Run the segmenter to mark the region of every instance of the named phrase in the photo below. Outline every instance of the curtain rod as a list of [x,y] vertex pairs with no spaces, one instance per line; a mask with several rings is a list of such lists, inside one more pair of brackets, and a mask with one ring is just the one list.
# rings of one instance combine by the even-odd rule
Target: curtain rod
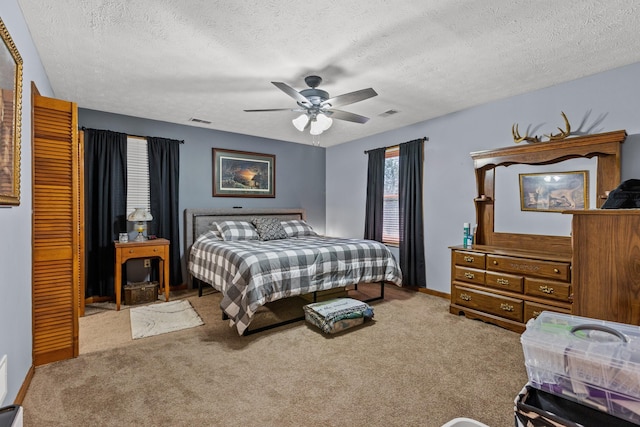
[[[127,134],[128,137],[136,139],[145,139],[145,140],[150,137],[146,136],[143,136]],[[184,144],[184,140],[179,140],[177,141],[181,144]],[[168,139],[170,138],[165,138]]]
[[[422,137],[421,139],[423,143],[430,140],[429,139],[429,138],[425,136],[426,137]],[[399,144],[397,144],[392,146],[386,147],[379,147],[386,149],[399,146]],[[373,151],[371,150],[365,150],[364,153],[365,155],[368,154],[369,151]]]
[[[145,140],[150,137],[146,136],[141,136],[137,135],[127,134],[127,138],[128,137],[136,139],[145,139]],[[179,140],[177,141],[181,144],[184,144],[184,140]],[[84,131],[84,130],[89,129],[83,126],[83,127],[79,128]]]

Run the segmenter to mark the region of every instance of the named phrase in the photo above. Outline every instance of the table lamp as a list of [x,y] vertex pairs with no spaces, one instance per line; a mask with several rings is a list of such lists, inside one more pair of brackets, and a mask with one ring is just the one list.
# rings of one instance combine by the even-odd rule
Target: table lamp
[[127,220],[135,223],[134,228],[138,233],[138,234],[134,241],[145,241],[147,238],[142,233],[147,229],[146,222],[153,219],[152,215],[143,208],[136,208],[132,213],[128,215]]

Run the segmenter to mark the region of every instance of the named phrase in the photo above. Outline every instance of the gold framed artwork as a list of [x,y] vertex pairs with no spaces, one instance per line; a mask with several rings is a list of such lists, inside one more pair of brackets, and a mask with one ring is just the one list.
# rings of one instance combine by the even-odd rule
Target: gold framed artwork
[[588,208],[588,171],[573,171],[571,172],[558,172],[523,174],[519,174],[521,211],[557,212],[567,210],[582,210]]
[[248,152],[213,148],[213,197],[252,197],[275,198],[275,155]]
[[0,205],[20,205],[20,184],[21,124],[23,61],[3,21],[0,18],[0,33],[3,42],[0,46]]

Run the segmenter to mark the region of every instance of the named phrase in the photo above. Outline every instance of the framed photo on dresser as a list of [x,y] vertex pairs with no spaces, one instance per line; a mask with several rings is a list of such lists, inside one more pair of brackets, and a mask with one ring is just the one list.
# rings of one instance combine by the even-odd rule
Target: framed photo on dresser
[[588,208],[588,171],[582,171],[538,173],[526,174],[519,174],[520,184],[520,199],[522,211],[528,211],[557,212],[567,210],[582,210]]

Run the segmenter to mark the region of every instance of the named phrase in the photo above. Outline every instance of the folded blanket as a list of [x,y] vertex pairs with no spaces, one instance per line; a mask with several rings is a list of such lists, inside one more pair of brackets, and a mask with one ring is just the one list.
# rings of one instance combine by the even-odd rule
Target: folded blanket
[[339,298],[321,302],[309,304],[304,307],[305,316],[306,320],[320,328],[324,333],[334,333],[362,323],[365,318],[372,318],[374,314],[372,307],[361,301],[349,298]]

